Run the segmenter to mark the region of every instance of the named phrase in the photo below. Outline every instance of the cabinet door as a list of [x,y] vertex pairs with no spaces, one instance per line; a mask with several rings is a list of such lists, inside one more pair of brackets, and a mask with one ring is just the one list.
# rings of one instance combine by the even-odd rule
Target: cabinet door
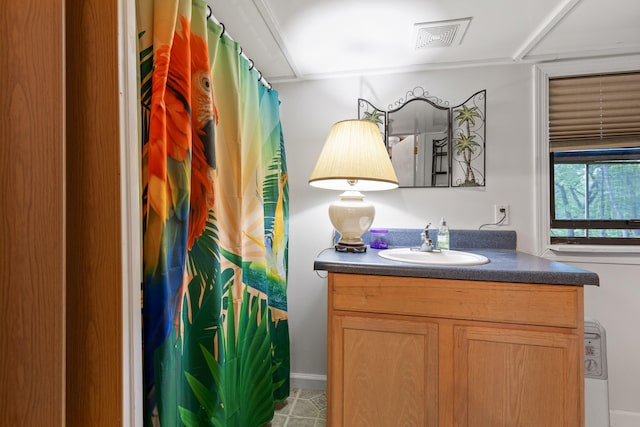
[[438,325],[420,319],[412,320],[392,316],[372,317],[345,315],[335,315],[332,324],[333,337],[330,356],[331,360],[330,380],[329,425],[335,427],[437,426],[438,354]]
[[454,334],[455,391],[454,404],[456,426],[473,427],[553,427],[557,426],[574,427],[583,425],[582,384],[582,360],[578,336],[555,332],[464,326],[456,326]]

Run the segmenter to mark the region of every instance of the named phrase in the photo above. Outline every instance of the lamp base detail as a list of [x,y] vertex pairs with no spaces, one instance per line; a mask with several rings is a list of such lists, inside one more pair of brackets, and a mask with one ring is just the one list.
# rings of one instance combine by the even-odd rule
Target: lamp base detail
[[359,253],[363,253],[367,251],[367,245],[364,244],[360,245],[353,245],[337,243],[334,245],[336,251],[341,252]]
[[340,199],[331,204],[329,208],[329,215],[334,228],[339,232],[341,237],[336,246],[336,250],[347,252],[362,252],[366,251],[366,246],[361,237],[369,228],[373,222],[375,214],[375,208],[372,204],[364,200],[364,196],[359,191],[346,191],[340,195]]

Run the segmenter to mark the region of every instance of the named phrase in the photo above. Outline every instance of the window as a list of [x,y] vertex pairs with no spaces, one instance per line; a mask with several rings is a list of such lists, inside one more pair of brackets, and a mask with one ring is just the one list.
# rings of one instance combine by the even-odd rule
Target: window
[[550,207],[550,243],[603,244],[640,244],[640,72],[553,78],[549,78],[549,141]]

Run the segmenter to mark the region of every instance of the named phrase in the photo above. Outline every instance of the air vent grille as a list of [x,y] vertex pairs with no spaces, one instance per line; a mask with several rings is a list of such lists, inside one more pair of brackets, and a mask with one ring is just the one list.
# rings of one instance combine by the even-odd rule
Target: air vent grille
[[450,47],[461,43],[471,21],[471,18],[461,18],[463,19],[420,23],[415,23],[415,50],[430,48]]

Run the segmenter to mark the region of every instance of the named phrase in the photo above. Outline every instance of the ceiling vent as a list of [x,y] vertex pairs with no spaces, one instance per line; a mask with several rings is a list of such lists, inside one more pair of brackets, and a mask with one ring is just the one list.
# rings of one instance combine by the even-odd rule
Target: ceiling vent
[[415,49],[418,50],[427,48],[444,47],[448,47],[461,44],[465,34],[471,21],[471,17],[461,19],[418,23],[414,24],[415,32]]

